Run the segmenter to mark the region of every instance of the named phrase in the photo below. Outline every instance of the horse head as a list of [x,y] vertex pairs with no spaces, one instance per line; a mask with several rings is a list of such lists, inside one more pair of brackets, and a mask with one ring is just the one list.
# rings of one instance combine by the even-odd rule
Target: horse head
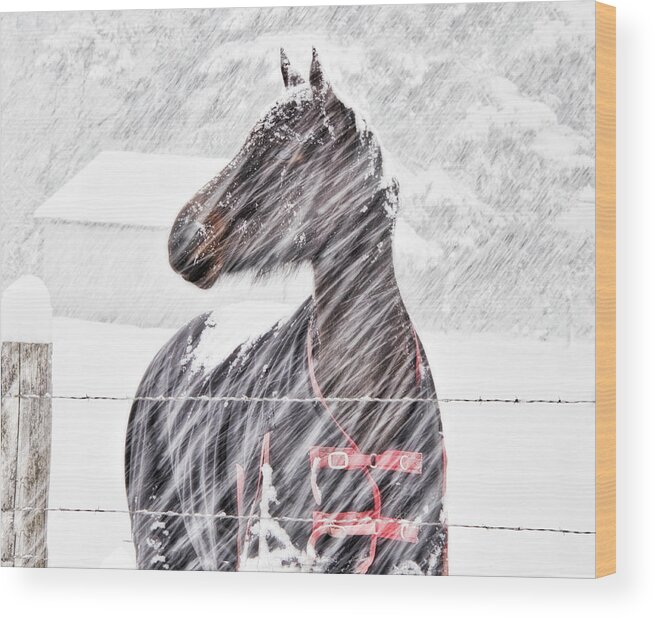
[[172,268],[189,281],[202,288],[209,288],[221,274],[249,270],[265,273],[284,265],[296,265],[304,261],[315,262],[338,246],[352,248],[353,243],[365,243],[374,247],[386,236],[390,240],[394,218],[386,199],[385,206],[376,206],[380,192],[397,193],[397,184],[386,186],[383,180],[381,151],[376,139],[351,109],[341,101],[328,81],[314,48],[308,84],[290,64],[285,52],[281,49],[281,69],[286,95],[270,108],[252,130],[239,152],[223,170],[200,190],[183,208],[174,223],[169,239],[169,257]]

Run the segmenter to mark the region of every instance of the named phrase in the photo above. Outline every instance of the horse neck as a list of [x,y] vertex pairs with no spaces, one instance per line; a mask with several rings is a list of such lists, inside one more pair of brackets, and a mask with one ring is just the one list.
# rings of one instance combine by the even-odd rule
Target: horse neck
[[[362,230],[351,235],[313,264],[315,289],[314,293],[317,336],[316,357],[317,377],[325,395],[337,397],[358,397],[366,395],[377,397],[396,396],[412,384],[413,373],[405,370],[414,349],[412,326],[402,300],[395,276],[392,257],[391,234],[387,231],[378,233]],[[378,203],[375,207],[385,207]]]

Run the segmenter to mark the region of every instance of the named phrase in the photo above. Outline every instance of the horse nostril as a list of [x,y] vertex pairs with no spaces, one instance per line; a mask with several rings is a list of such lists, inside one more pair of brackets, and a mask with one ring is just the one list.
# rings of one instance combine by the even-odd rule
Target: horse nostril
[[168,244],[169,262],[174,271],[183,275],[197,261],[195,257],[200,247],[201,243],[200,239],[196,238],[194,234],[184,229],[180,230],[174,230],[170,233]]
[[217,278],[222,260],[219,248],[225,225],[223,218],[216,210],[206,214],[198,213],[194,203],[194,208],[184,209],[175,222],[169,236],[168,245],[169,263],[173,270],[186,280],[202,288],[211,287]]

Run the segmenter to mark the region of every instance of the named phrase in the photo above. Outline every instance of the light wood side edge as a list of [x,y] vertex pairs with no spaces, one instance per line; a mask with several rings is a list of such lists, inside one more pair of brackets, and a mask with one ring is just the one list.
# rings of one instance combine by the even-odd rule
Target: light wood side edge
[[616,275],[616,9],[612,6],[596,3],[596,445],[596,533],[595,540],[596,578],[615,573],[616,567]]

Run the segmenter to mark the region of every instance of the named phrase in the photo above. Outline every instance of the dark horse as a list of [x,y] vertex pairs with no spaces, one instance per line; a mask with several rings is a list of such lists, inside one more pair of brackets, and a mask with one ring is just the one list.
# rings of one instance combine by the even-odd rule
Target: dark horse
[[251,270],[262,275],[281,267],[309,263],[314,271],[315,292],[294,315],[255,340],[242,344],[227,358],[199,368],[191,361],[204,337],[219,328],[207,313],[189,322],[159,351],[143,378],[131,411],[126,444],[126,482],[138,567],[146,569],[267,569],[330,572],[447,574],[447,530],[444,508],[446,462],[439,408],[426,357],[401,298],[394,273],[392,239],[398,204],[399,183],[384,176],[380,146],[364,122],[339,99],[326,79],[315,50],[307,85],[282,53],[282,72],[287,94],[256,124],[237,156],[182,208],[169,237],[170,264],[180,275],[201,288],[210,288],[222,274]]

